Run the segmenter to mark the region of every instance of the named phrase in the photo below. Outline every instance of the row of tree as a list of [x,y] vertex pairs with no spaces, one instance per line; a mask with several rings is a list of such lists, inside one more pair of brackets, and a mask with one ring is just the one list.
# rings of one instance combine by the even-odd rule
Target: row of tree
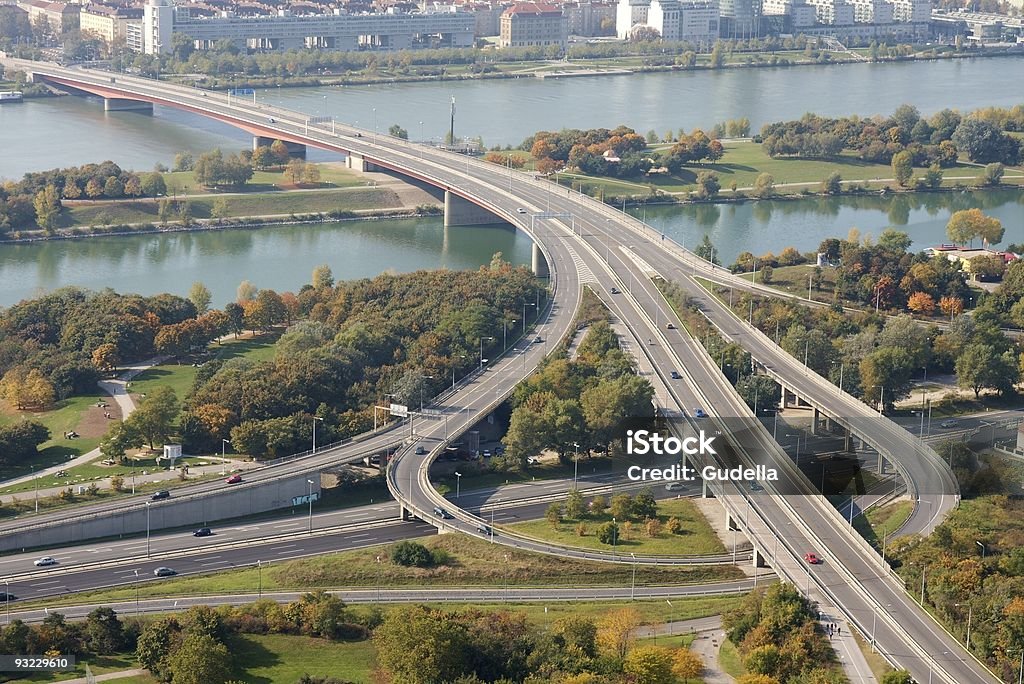
[[1011,165],[1019,163],[1022,153],[1022,142],[1005,131],[1019,130],[1024,116],[1024,107],[1019,105],[1011,109],[988,108],[965,116],[954,110],[944,109],[927,118],[922,116],[914,106],[904,104],[897,108],[891,116],[828,118],[809,113],[797,120],[765,124],[759,133],[763,148],[771,156],[794,156],[814,158],[833,158],[845,150],[853,150],[860,158],[877,163],[890,163],[896,155],[905,152],[909,161],[915,166],[924,167],[935,164],[942,168],[954,165],[961,152],[972,161],[984,163],[995,162]]

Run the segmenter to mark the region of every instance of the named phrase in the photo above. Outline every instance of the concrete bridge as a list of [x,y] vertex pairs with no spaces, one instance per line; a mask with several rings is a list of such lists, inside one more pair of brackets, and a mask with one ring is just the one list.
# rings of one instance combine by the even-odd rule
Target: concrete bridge
[[[870,409],[804,368],[773,343],[769,344],[701,289],[692,276],[708,271],[706,263],[684,250],[675,249],[645,225],[594,200],[540,179],[465,157],[286,110],[147,79],[39,63],[12,64],[44,80],[118,101],[136,101],[179,108],[228,123],[257,136],[344,153],[355,168],[373,166],[414,178],[445,190],[448,223],[477,222],[485,213],[525,230],[535,240],[538,271],[550,270],[553,297],[542,327],[549,344],[568,333],[584,284],[594,290],[637,336],[656,341],[645,349],[662,380],[671,388],[671,407],[684,415],[689,406],[705,406],[711,423],[732,439],[740,463],[771,463],[785,474],[786,491],[771,489],[762,496],[733,487],[720,496],[733,520],[743,520],[759,555],[788,566],[781,574],[833,600],[866,637],[870,636],[889,660],[909,668],[916,679],[968,684],[998,680],[910,598],[879,557],[794,468],[786,453],[767,435],[701,347],[678,324],[670,331],[663,327],[675,314],[649,281],[651,269],[706,299],[705,313],[790,388],[837,419]],[[524,343],[438,407],[446,422],[422,426],[416,441],[429,443],[431,453],[498,403],[541,359],[547,346]],[[957,502],[955,481],[936,454],[886,419],[879,416],[861,436],[882,435],[874,446],[921,490],[934,487],[933,503],[921,530],[930,531]],[[432,508],[442,501],[425,476],[425,461],[407,447],[389,467],[388,485],[403,507],[424,519],[433,519]],[[454,520],[435,524],[475,535],[479,520],[456,508]],[[804,563],[801,554],[814,550],[825,557],[825,564],[812,568]],[[671,369],[684,371],[682,380],[668,377]],[[740,419],[742,430],[726,419]]]

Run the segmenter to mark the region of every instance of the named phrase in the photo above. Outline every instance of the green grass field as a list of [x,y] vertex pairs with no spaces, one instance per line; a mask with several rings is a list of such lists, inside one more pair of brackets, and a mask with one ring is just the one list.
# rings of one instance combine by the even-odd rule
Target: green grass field
[[912,513],[914,508],[913,502],[905,500],[900,500],[889,504],[872,508],[868,512],[857,517],[854,521],[854,526],[869,543],[881,549],[884,538],[896,531],[905,523]]
[[[643,555],[697,555],[723,553],[725,548],[702,514],[689,499],[672,499],[658,501],[658,518],[663,525],[673,516],[678,518],[683,526],[683,533],[674,535],[662,530],[656,537],[648,537],[642,524],[634,523],[628,538],[620,521],[620,539],[616,547],[624,556],[632,553]],[[613,548],[597,540],[596,530],[601,524],[611,521],[610,513],[588,517],[584,522],[587,534],[581,537],[576,533],[577,520],[564,520],[556,529],[546,520],[531,521],[513,524],[508,527],[517,533],[566,545],[607,551]]]
[[[387,188],[349,187],[325,190],[282,192],[257,192],[250,194],[205,195],[189,198],[193,217],[200,219],[212,218],[216,213],[220,218],[261,216],[282,216],[345,210],[352,211],[396,208],[402,205],[393,190]],[[148,223],[157,223],[159,219],[158,201],[151,199],[81,202],[69,207],[62,215],[62,227]]]
[[742,662],[742,658],[736,646],[727,639],[723,641],[719,654],[719,665],[723,672],[734,678],[738,678],[746,674],[746,670]]
[[[135,669],[139,667],[132,654],[116,654],[105,656],[88,656],[78,659],[75,668],[66,672],[56,673],[37,673],[21,678],[10,680],[10,684],[22,684],[30,682],[56,682],[85,677],[85,665],[88,664],[93,674],[98,675]],[[145,677],[135,679],[134,681],[143,682],[156,682],[151,678]],[[125,678],[113,680],[121,684],[134,680]]]
[[[365,180],[356,173],[343,168],[337,163],[316,164],[320,171],[320,181],[317,187],[325,188],[334,187],[351,187],[365,184]],[[283,170],[273,170],[255,171],[253,177],[239,192],[262,192],[292,189],[290,182],[283,176]],[[169,194],[203,194],[207,191],[196,182],[193,171],[186,172],[168,172],[163,175]]]
[[376,661],[375,650],[371,641],[337,642],[308,637],[271,634],[266,635],[246,634],[231,638],[229,648],[236,664],[235,677],[241,681],[254,684],[271,683],[293,684],[304,674],[333,677],[345,681],[361,683],[374,681],[371,676]]
[[[516,550],[459,535],[440,535],[417,540],[429,548],[445,550],[452,558],[448,564],[434,568],[408,568],[390,562],[389,545],[343,551],[335,554],[262,566],[262,587],[264,592],[353,587],[460,586],[502,587],[507,586],[623,586],[631,583],[633,567],[627,564],[616,565],[556,557]],[[143,583],[139,588],[142,598],[256,592],[260,582],[259,568],[248,567],[243,569]],[[637,566],[636,585],[682,585],[740,578],[743,574],[733,566],[705,566],[665,567]],[[70,602],[95,604],[134,599],[136,590],[130,587],[98,590],[24,605],[66,605]]]

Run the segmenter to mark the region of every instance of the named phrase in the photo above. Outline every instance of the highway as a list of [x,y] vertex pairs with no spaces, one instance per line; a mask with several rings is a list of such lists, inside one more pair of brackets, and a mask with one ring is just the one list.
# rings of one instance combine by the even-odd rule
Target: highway
[[[653,363],[673,389],[674,409],[703,406],[744,463],[763,462],[777,466],[783,479],[773,487],[788,494],[758,494],[726,488],[723,501],[781,573],[792,581],[806,572],[805,590],[820,592],[835,602],[860,631],[876,640],[882,653],[910,670],[918,681],[944,681],[956,684],[998,681],[908,596],[874,552],[807,483],[738,397],[702,349],[679,329],[662,329],[674,316],[650,283],[651,270],[678,282],[703,299],[704,312],[728,335],[747,347],[765,369],[842,423],[847,417],[871,419],[855,430],[901,469],[913,491],[930,496],[919,529],[930,530],[956,502],[956,488],[946,468],[931,449],[803,367],[764,336],[744,325],[689,277],[689,272],[705,268],[703,261],[663,243],[637,222],[595,201],[547,183],[468,158],[343,126],[340,135],[293,112],[236,104],[231,106],[191,89],[118,76],[117,90],[243,124],[271,136],[278,133],[325,148],[354,152],[378,164],[450,189],[531,233],[544,250],[552,272],[555,300],[543,334],[549,342],[565,337],[578,301],[580,284],[590,284],[639,338],[656,342],[644,346]],[[450,434],[455,434],[498,404],[531,366],[527,354],[539,361],[542,351],[527,344],[516,350],[524,360],[504,359],[468,384],[444,409],[451,411]],[[423,513],[440,501],[425,477],[424,460],[403,449],[394,463],[388,482],[404,505]],[[93,87],[110,89],[109,76],[45,66]],[[459,511],[454,520],[441,523],[472,534],[474,519]],[[425,425],[420,439],[443,441],[442,425]],[[810,549],[819,552],[825,559],[823,566],[806,566],[800,556]],[[611,287],[626,288],[626,278],[639,286],[628,296],[611,295]],[[686,377],[674,381],[666,379],[669,369],[678,369]],[[498,541],[533,549],[502,534]],[[782,546],[782,555],[766,552],[772,542]],[[552,213],[570,217],[551,222]]]

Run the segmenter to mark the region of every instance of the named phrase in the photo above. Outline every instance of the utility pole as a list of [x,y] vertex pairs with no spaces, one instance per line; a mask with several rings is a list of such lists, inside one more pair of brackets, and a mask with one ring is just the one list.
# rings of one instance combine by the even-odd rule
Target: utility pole
[[450,121],[449,144],[453,146],[455,142],[454,133],[455,109],[455,99],[454,94],[451,98]]

